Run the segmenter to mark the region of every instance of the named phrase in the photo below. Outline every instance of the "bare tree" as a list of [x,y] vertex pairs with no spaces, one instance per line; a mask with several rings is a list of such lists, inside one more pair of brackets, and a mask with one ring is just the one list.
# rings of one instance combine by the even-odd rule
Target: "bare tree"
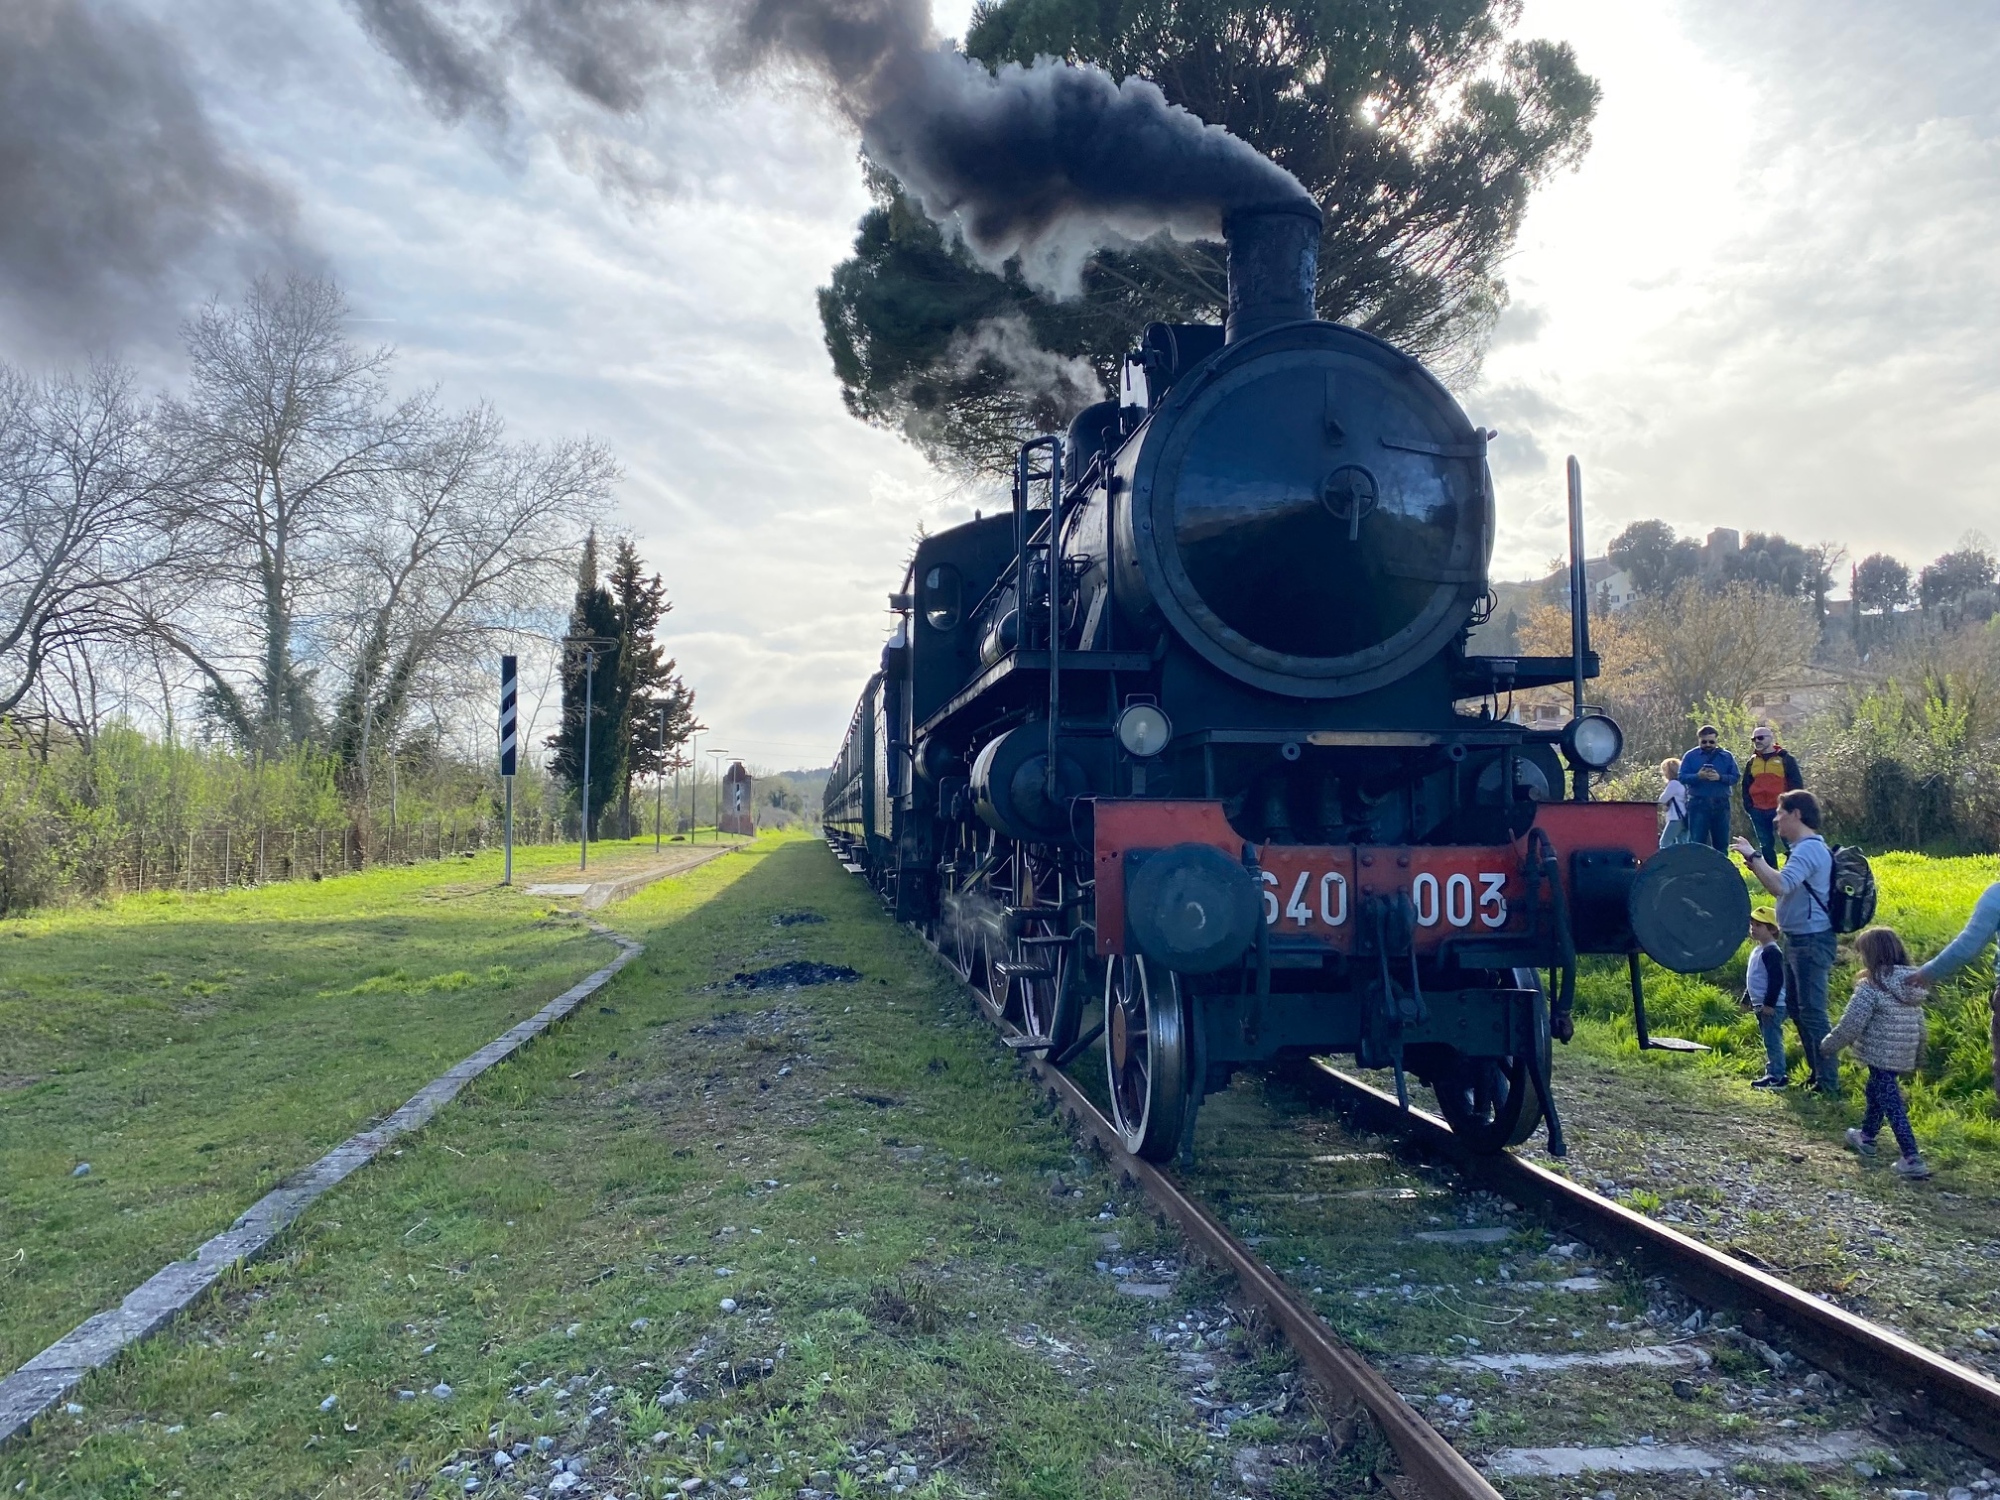
[[[1592,621],[1593,641],[1603,668],[1593,690],[1625,728],[1632,763],[1670,753],[1683,745],[1693,715],[1711,698],[1742,704],[1753,692],[1775,685],[1808,664],[1818,635],[1811,601],[1738,580],[1710,590],[1688,579],[1663,596]],[[1568,613],[1562,606],[1542,605],[1531,611],[1519,630],[1523,649],[1565,655],[1569,648]]]
[[459,664],[520,625],[525,615],[561,599],[579,538],[603,513],[618,470],[608,451],[590,439],[567,440],[547,448],[506,443],[502,421],[482,405],[448,420],[436,421],[402,466],[377,486],[367,533],[356,538],[343,569],[352,601],[350,656],[330,735],[334,750],[365,785],[374,748],[393,739],[408,717],[414,696],[428,685],[452,697]]
[[60,658],[73,696],[91,693],[87,652],[91,643],[131,636],[139,625],[138,595],[148,578],[174,559],[174,530],[162,517],[161,501],[172,485],[177,467],[135,391],[133,373],[121,364],[95,363],[84,374],[38,381],[0,365],[0,716],[14,712],[34,693],[53,659]]
[[202,542],[203,570],[180,618],[158,617],[168,637],[203,674],[210,705],[239,743],[275,750],[310,739],[317,728],[310,689],[317,625],[342,552],[362,531],[375,487],[393,481],[432,416],[429,393],[392,404],[387,394],[388,347],[358,348],[344,333],[348,304],[332,281],[296,277],[254,282],[240,308],[212,303],[183,329],[191,367],[186,396],[166,404],[167,421],[196,464],[180,513]]

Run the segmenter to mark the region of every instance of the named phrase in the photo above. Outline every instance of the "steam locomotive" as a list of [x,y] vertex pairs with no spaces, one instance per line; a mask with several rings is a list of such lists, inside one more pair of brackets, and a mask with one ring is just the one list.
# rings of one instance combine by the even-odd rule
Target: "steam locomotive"
[[[1312,301],[1321,212],[1304,199],[1235,211],[1225,222],[1229,287],[1225,326],[1153,324],[1125,363],[1120,394],[1020,450],[1010,510],[923,538],[890,608],[901,616],[857,707],[825,791],[824,830],[843,858],[1019,1026],[1013,1041],[1068,1065],[1102,1037],[1114,1121],[1129,1151],[1163,1161],[1191,1139],[1198,1104],[1240,1069],[1325,1052],[1391,1070],[1406,1108],[1410,1077],[1430,1087],[1453,1130],[1481,1152],[1521,1143],[1545,1120],[1550,1151],[1562,1153],[1561,1126],[1549,1088],[1552,1037],[1567,1040],[1578,964],[1585,955],[1623,955],[1640,1006],[1640,953],[1683,973],[1714,967],[1737,949],[1750,915],[1742,881],[1713,849],[1657,846],[1653,804],[1590,800],[1590,780],[1618,757],[1621,731],[1583,700],[1598,661],[1588,648],[1578,489],[1572,464],[1572,655],[1505,658],[1468,652],[1469,633],[1488,613],[1494,502],[1483,433],[1419,362],[1369,334],[1315,319]],[[1509,713],[1515,690],[1569,683],[1575,712],[1561,731],[1528,728]]]

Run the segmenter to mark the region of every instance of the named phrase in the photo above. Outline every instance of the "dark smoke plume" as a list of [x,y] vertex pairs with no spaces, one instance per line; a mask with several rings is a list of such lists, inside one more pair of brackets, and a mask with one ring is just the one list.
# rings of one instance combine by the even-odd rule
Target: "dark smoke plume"
[[473,112],[497,123],[503,123],[506,115],[505,87],[488,59],[433,17],[424,0],[363,0],[355,6],[368,37],[415,81],[436,113],[453,122]]
[[0,0],[0,312],[39,342],[70,346],[116,341],[141,323],[172,325],[164,297],[185,273],[214,266],[227,277],[285,251],[292,210],[284,194],[220,143],[186,76],[182,56],[161,28],[110,0]]
[[[754,75],[810,79],[857,129],[870,158],[891,171],[934,219],[955,229],[982,260],[996,265],[1018,255],[1032,280],[1061,289],[1073,288],[1084,259],[1102,244],[1164,232],[1185,239],[1219,237],[1222,215],[1235,206],[1304,196],[1299,182],[1244,142],[1169,103],[1156,85],[1050,60],[990,72],[936,37],[927,0],[495,0],[507,6],[491,44],[559,77],[574,92],[611,111],[636,112],[661,83],[668,54],[698,48],[713,75],[728,81]],[[390,48],[436,109],[450,112],[450,76]],[[450,29],[435,0],[353,0],[365,17],[419,8],[441,32]],[[507,108],[504,93],[494,93],[492,107]]]

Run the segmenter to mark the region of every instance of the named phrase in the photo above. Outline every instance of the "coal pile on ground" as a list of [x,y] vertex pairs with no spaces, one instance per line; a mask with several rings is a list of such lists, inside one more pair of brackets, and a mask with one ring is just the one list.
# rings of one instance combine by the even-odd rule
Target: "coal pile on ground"
[[790,989],[825,984],[854,982],[860,978],[859,972],[847,967],[801,960],[784,963],[752,972],[737,972],[729,982],[729,988],[748,990]]
[[778,913],[771,918],[772,925],[778,927],[790,927],[800,925],[823,924],[827,919],[820,913],[805,909],[801,909]]

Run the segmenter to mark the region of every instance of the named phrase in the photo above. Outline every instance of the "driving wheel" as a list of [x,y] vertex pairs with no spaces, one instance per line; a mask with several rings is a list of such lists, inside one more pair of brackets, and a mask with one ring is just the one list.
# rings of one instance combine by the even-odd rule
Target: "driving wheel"
[[1170,1159],[1178,1146],[1188,1103],[1188,1061],[1184,1003],[1177,976],[1170,970],[1149,969],[1143,957],[1113,956],[1108,964],[1105,1007],[1105,1050],[1114,1124],[1127,1151],[1156,1163]]

